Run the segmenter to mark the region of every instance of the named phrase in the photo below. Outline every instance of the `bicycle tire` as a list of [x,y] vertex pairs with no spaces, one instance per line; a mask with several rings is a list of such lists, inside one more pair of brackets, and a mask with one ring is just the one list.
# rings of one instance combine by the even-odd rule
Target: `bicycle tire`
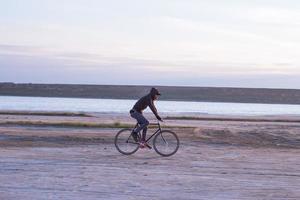
[[[154,137],[153,144],[154,150],[160,155],[166,157],[174,155],[178,150],[180,144],[178,136],[173,132],[169,130],[164,130],[162,131]],[[159,139],[161,140],[162,139],[165,140],[164,135],[166,136],[166,134],[168,134],[170,138],[166,139],[169,140],[170,140],[171,137],[171,142],[176,143],[175,145],[176,145],[174,149],[169,153],[164,153],[160,148],[160,146],[158,149],[159,144],[158,146]],[[165,145],[167,145],[166,141],[164,141],[165,143]],[[159,137],[163,137],[161,139]]]
[[[114,141],[116,149],[122,154],[126,155],[130,155],[136,152],[139,148],[139,144],[133,140],[132,133],[132,129],[123,129],[119,131],[115,137],[115,139]],[[125,151],[123,147],[120,146],[124,144],[124,145],[126,144],[131,146],[132,150]],[[127,138],[132,141],[129,142],[129,141],[121,141],[121,134],[122,136],[122,140]]]

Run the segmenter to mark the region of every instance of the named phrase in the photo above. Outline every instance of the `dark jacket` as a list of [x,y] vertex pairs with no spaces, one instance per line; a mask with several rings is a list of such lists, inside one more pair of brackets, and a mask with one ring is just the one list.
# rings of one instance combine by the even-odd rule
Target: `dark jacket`
[[143,97],[137,101],[133,108],[135,110],[140,113],[144,110],[149,106],[154,115],[159,118],[159,116],[157,112],[157,110],[155,106],[153,100],[154,102],[154,96],[156,95],[160,95],[160,94],[156,88],[152,88],[149,94]]

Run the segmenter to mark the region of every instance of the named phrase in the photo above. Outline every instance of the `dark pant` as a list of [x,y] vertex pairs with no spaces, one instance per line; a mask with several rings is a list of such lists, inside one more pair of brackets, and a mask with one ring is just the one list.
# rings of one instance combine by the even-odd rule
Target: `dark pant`
[[133,109],[134,110],[130,110],[130,114],[132,118],[136,119],[139,125],[139,127],[134,131],[138,133],[138,131],[139,133],[142,129],[143,131],[142,139],[144,140],[146,139],[147,127],[149,125],[149,121],[143,116],[144,115],[140,113]]

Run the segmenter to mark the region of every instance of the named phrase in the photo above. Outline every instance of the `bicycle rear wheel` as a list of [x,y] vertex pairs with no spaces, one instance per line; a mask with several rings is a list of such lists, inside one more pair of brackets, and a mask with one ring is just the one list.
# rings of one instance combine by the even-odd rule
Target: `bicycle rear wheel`
[[177,136],[174,132],[166,130],[164,130],[160,132],[162,133],[157,134],[154,139],[153,142],[154,150],[159,154],[162,156],[171,156],[176,153],[179,147],[179,140]]
[[132,134],[132,129],[123,129],[119,131],[115,137],[115,141],[114,142],[116,147],[119,152],[125,155],[130,155],[134,153],[138,150],[139,147],[139,143],[134,141]]

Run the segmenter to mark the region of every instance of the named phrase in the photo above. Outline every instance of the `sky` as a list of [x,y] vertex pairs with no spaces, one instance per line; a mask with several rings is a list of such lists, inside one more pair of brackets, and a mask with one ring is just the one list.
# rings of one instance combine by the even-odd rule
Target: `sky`
[[0,0],[0,82],[35,83],[99,84],[197,86],[230,87],[283,88],[295,88],[300,89],[300,1],[295,0],[181,0],[27,0]]

